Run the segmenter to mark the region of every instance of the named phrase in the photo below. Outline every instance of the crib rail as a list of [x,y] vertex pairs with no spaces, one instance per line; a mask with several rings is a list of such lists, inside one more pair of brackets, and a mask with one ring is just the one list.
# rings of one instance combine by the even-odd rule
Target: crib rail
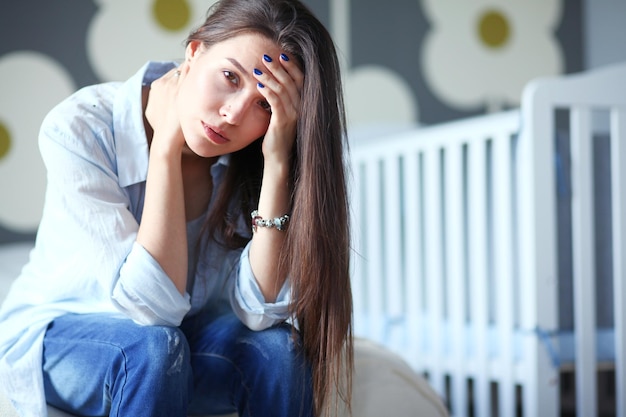
[[[527,386],[528,378],[546,381],[547,389],[554,392],[555,370],[550,366],[536,367],[537,363],[550,363],[548,355],[534,336],[534,328],[554,329],[554,313],[543,323],[534,316],[535,307],[530,303],[519,303],[520,283],[530,281],[520,266],[535,264],[519,249],[522,244],[519,228],[520,181],[531,181],[519,173],[518,149],[519,113],[515,111],[419,130],[373,142],[355,143],[352,149],[355,253],[354,273],[356,332],[373,338],[402,354],[415,368],[427,373],[435,389],[447,398],[454,415],[464,415],[471,400],[477,415],[515,415],[517,385]],[[556,395],[546,396],[540,408],[556,408]],[[521,337],[529,339],[523,351],[517,348]],[[521,329],[520,322],[534,322],[533,326]],[[532,375],[532,368],[543,375]],[[469,383],[474,394],[469,398]]]
[[403,356],[416,369],[426,374],[434,388],[446,398],[454,416],[557,416],[560,410],[559,373],[563,361],[558,312],[560,298],[558,257],[561,243],[557,235],[557,180],[555,140],[555,110],[568,110],[571,148],[571,222],[574,298],[574,324],[576,384],[576,410],[579,416],[597,415],[597,380],[595,268],[592,146],[595,108],[610,113],[612,234],[614,307],[614,361],[617,398],[616,415],[625,416],[626,371],[624,366],[626,303],[626,142],[626,92],[618,76],[626,76],[626,65],[600,74],[534,81],[526,88],[521,111],[512,111],[371,138],[352,138],[350,161],[352,170],[351,197],[353,221],[353,278],[356,334],[378,340]]
[[[566,109],[569,113],[569,129],[571,140],[571,154],[572,192],[571,214],[574,303],[574,320],[576,388],[576,409],[578,416],[598,415],[597,368],[597,337],[596,319],[597,303],[612,301],[613,311],[615,390],[616,394],[615,415],[623,417],[626,413],[626,276],[624,261],[626,257],[626,228],[624,224],[626,211],[626,152],[624,148],[626,144],[626,63],[557,79],[536,80],[526,87],[522,102],[523,117],[529,121],[526,131],[528,147],[546,143],[553,144],[554,118],[550,117],[556,109]],[[611,212],[611,245],[613,300],[596,300],[597,258],[593,243],[597,236],[595,226],[601,213],[596,213],[593,202],[596,197],[598,183],[593,181],[594,161],[594,144],[598,131],[608,130],[610,145],[610,160],[603,162],[610,164],[611,175],[606,188],[610,190]],[[554,148],[536,149],[535,158],[540,154],[554,155]],[[605,127],[596,119],[603,114],[610,120]],[[546,212],[554,208],[546,204],[539,210]]]

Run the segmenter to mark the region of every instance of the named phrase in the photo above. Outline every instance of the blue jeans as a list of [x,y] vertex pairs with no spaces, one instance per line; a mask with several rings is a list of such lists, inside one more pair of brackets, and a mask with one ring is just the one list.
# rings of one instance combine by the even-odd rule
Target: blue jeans
[[259,332],[250,331],[231,312],[220,316],[206,312],[184,320],[180,328],[161,326],[140,326],[129,320],[104,314],[64,315],[54,320],[49,326],[44,339],[43,368],[45,393],[48,403],[60,409],[83,416],[184,417],[191,415],[224,414],[238,412],[240,416],[312,416],[312,383],[310,370],[298,338],[293,339],[291,326],[284,324]]

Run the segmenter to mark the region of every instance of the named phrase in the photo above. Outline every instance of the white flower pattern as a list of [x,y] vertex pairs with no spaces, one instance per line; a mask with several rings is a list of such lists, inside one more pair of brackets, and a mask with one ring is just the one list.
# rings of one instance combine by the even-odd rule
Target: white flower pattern
[[442,101],[455,108],[468,110],[485,104],[490,111],[499,110],[508,105],[518,106],[523,87],[532,78],[563,73],[564,63],[563,53],[555,36],[555,30],[561,18],[563,0],[508,0],[504,1],[478,0],[469,2],[446,0],[422,0],[423,9],[431,24],[431,30],[424,42],[421,59],[425,78],[433,91]]
[[55,61],[49,57],[40,53],[20,51],[7,54],[0,57],[0,89],[2,96],[0,103],[0,193],[2,200],[0,207],[0,225],[18,232],[33,232],[37,227],[41,218],[46,182],[45,168],[41,160],[38,147],[38,134],[41,123],[48,111],[61,100],[73,92],[75,87],[69,73]]
[[207,9],[217,0],[96,0],[99,10],[93,19],[89,28],[87,42],[89,58],[96,73],[102,81],[125,80],[148,60],[181,60],[184,56],[184,41],[190,32],[204,21]]
[[374,125],[386,126],[393,125],[407,125],[416,123],[418,110],[417,103],[407,82],[387,68],[379,66],[362,66],[347,72],[345,93],[347,120],[350,129],[358,129]]

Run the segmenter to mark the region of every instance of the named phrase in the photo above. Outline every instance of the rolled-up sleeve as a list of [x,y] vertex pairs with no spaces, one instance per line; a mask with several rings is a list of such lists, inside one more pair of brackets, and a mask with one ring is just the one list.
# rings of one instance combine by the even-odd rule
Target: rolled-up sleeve
[[241,253],[238,271],[234,287],[231,293],[231,305],[235,313],[244,324],[252,330],[263,330],[283,321],[289,317],[290,291],[289,279],[286,280],[281,289],[275,302],[271,303],[266,302],[253,273],[249,258],[250,242]]
[[[178,326],[190,308],[189,297],[180,293],[154,258],[135,241],[139,224],[130,209],[131,205],[127,190],[120,186],[110,142],[105,140],[108,136],[89,131],[97,124],[85,115],[85,119],[73,120],[71,126],[59,125],[65,118],[57,117],[44,122],[40,139],[41,154],[48,171],[48,183],[44,213],[40,226],[38,239],[47,243],[44,263],[50,270],[50,276],[63,274],[63,281],[77,286],[74,290],[86,299],[102,299],[107,295],[114,306],[136,322],[145,325],[161,325]],[[80,286],[85,277],[96,280],[100,286]],[[57,235],[62,234],[70,238],[60,240]],[[68,254],[80,254],[73,257]]]
[[113,290],[112,299],[117,308],[138,323],[144,325],[158,325],[179,326],[186,314],[191,308],[189,294],[182,295],[155,259],[139,244],[135,242],[131,251],[120,271],[120,278]]

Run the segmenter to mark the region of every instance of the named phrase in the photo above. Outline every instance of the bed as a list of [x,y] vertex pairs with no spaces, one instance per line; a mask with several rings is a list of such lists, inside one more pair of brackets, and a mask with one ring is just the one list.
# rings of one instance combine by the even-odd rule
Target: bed
[[355,326],[357,335],[376,340],[401,356],[445,398],[453,416],[509,416],[626,415],[626,63],[577,74],[534,80],[525,87],[519,109],[432,126],[351,138],[353,241],[353,285],[355,300]]

